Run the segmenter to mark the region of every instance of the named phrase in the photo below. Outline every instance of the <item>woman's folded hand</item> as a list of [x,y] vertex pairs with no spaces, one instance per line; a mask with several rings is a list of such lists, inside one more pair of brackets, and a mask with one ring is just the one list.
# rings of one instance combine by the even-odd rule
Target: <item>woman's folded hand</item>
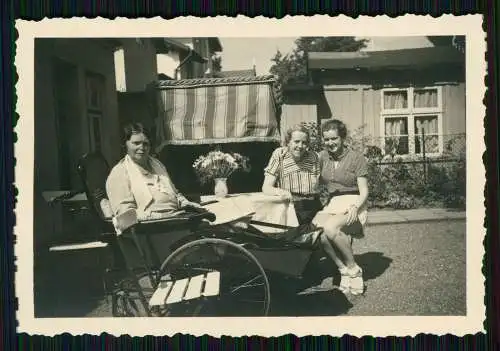
[[346,213],[347,215],[347,223],[345,224],[349,225],[353,224],[356,220],[358,216],[358,208],[354,205],[353,205],[349,207]]
[[288,191],[283,189],[277,188],[275,188],[275,196],[277,196],[281,198],[283,200],[291,200],[292,198],[292,194]]

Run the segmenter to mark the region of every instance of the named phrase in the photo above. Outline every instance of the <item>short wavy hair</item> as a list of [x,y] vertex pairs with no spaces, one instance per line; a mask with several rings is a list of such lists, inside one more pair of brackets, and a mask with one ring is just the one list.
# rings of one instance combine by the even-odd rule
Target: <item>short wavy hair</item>
[[293,132],[301,132],[306,134],[307,138],[307,142],[309,145],[311,137],[310,132],[306,126],[300,124],[298,125],[296,125],[288,129],[285,134],[285,145],[288,145],[291,139]]
[[330,119],[322,123],[321,130],[322,134],[325,132],[335,130],[340,138],[345,139],[347,136],[347,130],[346,126],[341,120],[335,119]]
[[150,133],[149,131],[142,123],[138,122],[134,122],[128,124],[123,127],[122,140],[123,145],[124,143],[125,145],[127,141],[129,141],[132,135],[141,133],[143,134],[149,139],[150,143],[152,142]]

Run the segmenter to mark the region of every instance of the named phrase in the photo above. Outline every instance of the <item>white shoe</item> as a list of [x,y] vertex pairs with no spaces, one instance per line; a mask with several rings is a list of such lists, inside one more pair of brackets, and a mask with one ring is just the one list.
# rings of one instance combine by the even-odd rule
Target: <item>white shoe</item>
[[346,294],[349,292],[350,288],[350,283],[351,277],[350,279],[349,270],[348,271],[347,267],[344,267],[340,269],[339,270],[339,271],[341,275],[341,280],[339,284],[339,289],[342,293]]
[[360,295],[364,293],[364,287],[365,289],[363,278],[363,273],[362,269],[358,266],[357,265],[351,269],[348,269],[348,273],[350,281],[350,292],[354,295]]

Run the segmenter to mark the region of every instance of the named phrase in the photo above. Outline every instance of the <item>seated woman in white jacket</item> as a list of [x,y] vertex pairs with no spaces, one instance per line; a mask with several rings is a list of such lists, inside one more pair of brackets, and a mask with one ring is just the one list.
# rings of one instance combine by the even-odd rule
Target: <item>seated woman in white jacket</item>
[[126,149],[126,154],[112,169],[106,182],[106,189],[111,208],[114,216],[122,214],[131,209],[136,209],[138,220],[157,219],[169,216],[174,212],[186,207],[201,207],[199,204],[189,201],[177,190],[172,182],[164,165],[157,159],[150,155],[151,145],[147,130],[139,123],[132,123],[124,127],[124,142]]

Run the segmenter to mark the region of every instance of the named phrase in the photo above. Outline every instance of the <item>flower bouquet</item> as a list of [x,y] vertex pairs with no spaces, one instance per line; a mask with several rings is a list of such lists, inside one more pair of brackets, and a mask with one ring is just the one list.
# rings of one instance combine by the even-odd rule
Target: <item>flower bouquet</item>
[[193,167],[198,178],[203,185],[213,180],[216,182],[215,191],[216,195],[221,192],[221,197],[227,195],[227,188],[226,181],[228,177],[236,171],[239,170],[246,172],[250,172],[250,166],[248,158],[237,153],[226,153],[219,151],[212,151],[205,155],[201,156],[196,159],[193,164]]

